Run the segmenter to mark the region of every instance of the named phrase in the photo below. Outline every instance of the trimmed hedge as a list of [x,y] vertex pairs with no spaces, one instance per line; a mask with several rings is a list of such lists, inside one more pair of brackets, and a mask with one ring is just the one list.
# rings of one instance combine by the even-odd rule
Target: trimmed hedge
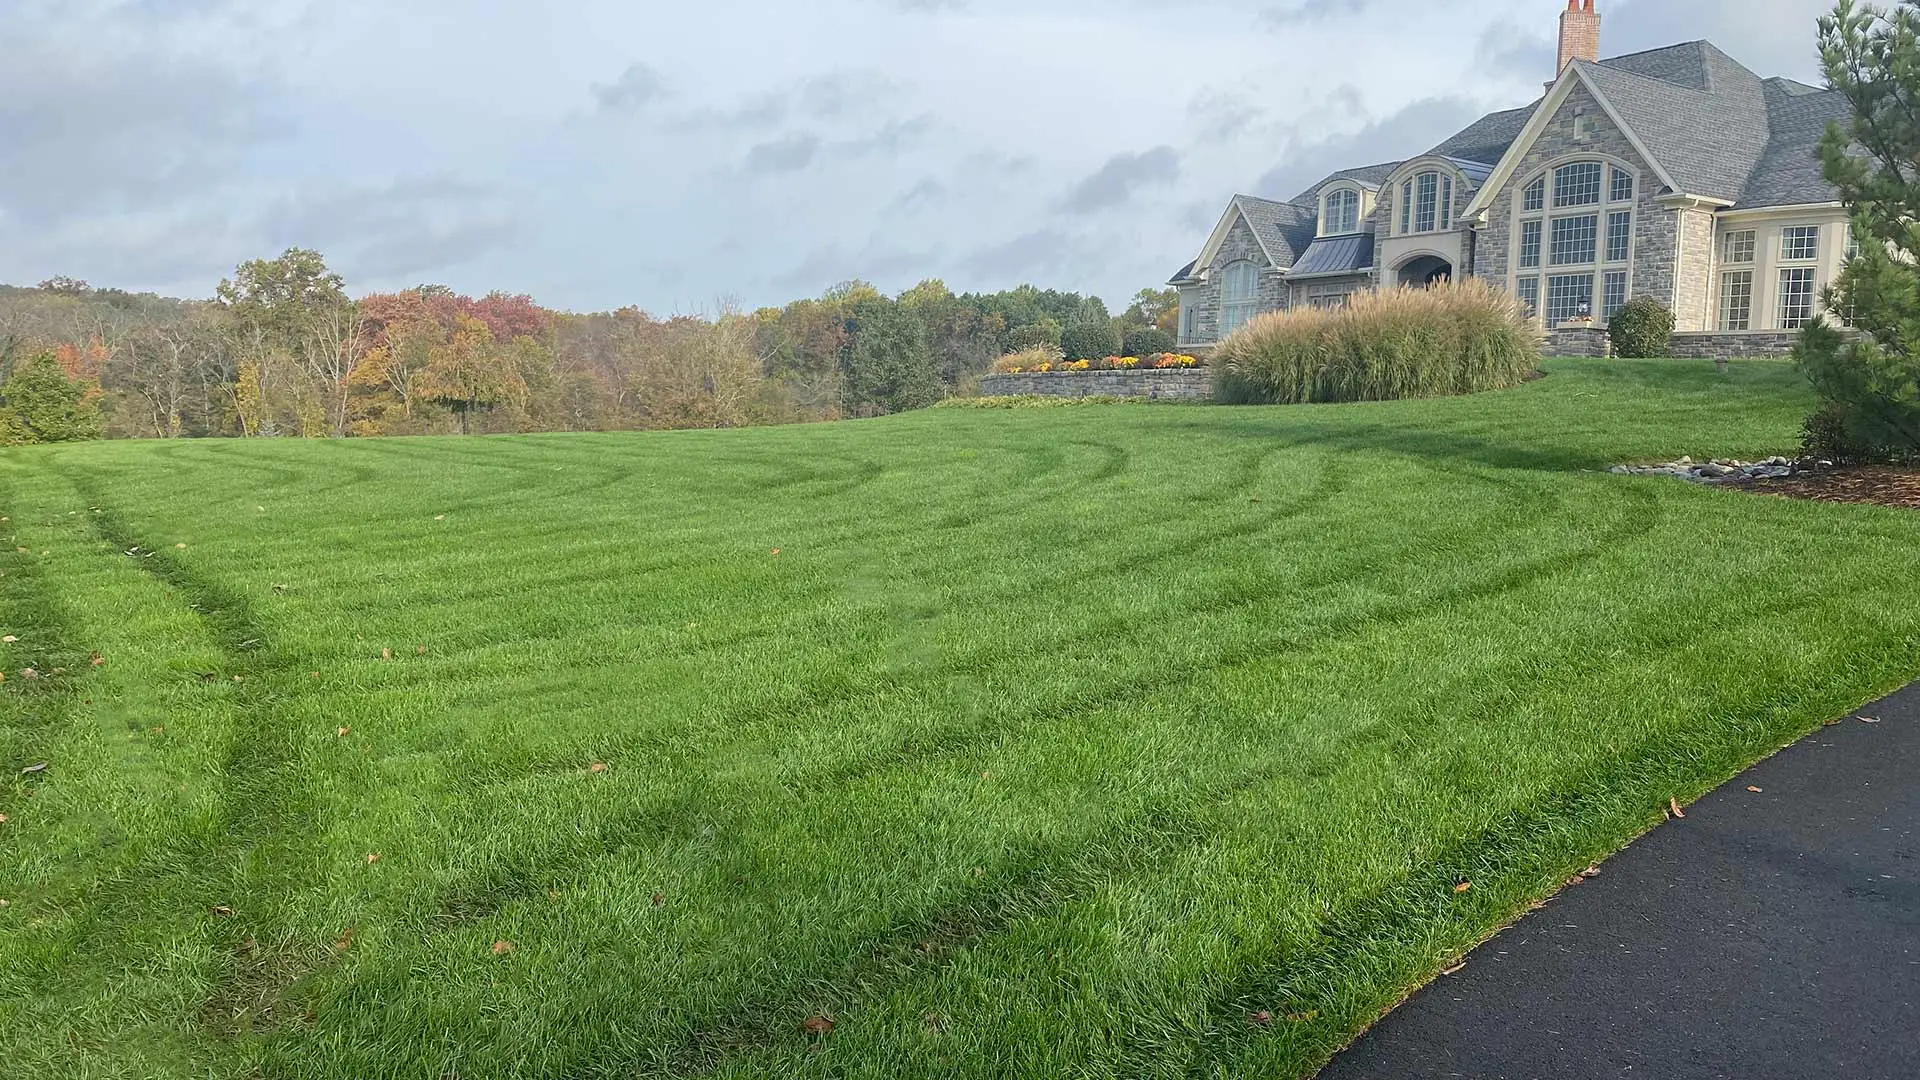
[[1672,338],[1675,328],[1674,312],[1649,297],[1638,297],[1627,302],[1609,321],[1609,333],[1615,355],[1622,358],[1658,358],[1670,355]]
[[1220,344],[1212,357],[1218,398],[1225,403],[1276,404],[1406,399],[1466,394],[1518,386],[1537,370],[1543,337],[1511,295],[1475,278],[1420,287],[1356,294],[1344,310],[1296,309],[1258,317]]

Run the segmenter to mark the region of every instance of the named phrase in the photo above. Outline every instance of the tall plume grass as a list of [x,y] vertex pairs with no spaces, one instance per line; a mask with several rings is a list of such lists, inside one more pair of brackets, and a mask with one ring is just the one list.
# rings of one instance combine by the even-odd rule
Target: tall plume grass
[[1356,294],[1347,308],[1332,310],[1302,308],[1260,316],[1219,344],[1214,354],[1217,398],[1225,403],[1280,404],[1407,399],[1467,394],[1512,387],[1524,382],[1538,367],[1543,337],[1512,296],[1477,278],[1457,282]]

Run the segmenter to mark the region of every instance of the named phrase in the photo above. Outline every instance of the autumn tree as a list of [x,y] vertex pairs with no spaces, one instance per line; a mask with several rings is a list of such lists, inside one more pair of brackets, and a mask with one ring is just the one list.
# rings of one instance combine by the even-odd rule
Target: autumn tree
[[[240,350],[261,378],[263,391],[277,384],[283,392],[302,433],[345,435],[349,425],[350,378],[366,345],[367,328],[357,305],[347,297],[341,276],[329,270],[319,252],[295,248],[272,260],[253,260],[238,267],[233,278],[221,281],[216,294],[234,322]],[[304,387],[295,380],[302,376],[310,382]]]
[[506,406],[524,406],[527,386],[509,351],[501,347],[486,324],[471,315],[459,315],[447,340],[433,349],[429,362],[416,381],[418,396],[444,406],[459,416],[461,435],[470,434],[473,415]]

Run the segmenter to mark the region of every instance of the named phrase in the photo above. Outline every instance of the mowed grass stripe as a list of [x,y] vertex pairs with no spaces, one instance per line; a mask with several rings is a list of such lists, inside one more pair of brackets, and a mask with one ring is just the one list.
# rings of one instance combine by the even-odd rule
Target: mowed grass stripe
[[[270,1076],[1005,1075],[1011,1070],[1117,1075],[1297,1074],[1455,948],[1541,894],[1559,869],[1604,852],[1643,826],[1665,789],[1697,790],[1833,708],[1910,674],[1914,628],[1881,612],[1912,609],[1912,521],[1894,513],[1784,503],[1573,472],[1631,458],[1787,449],[1806,400],[1780,365],[1737,365],[1729,379],[1675,365],[1570,363],[1521,391],[1472,399],[1321,410],[1082,409],[1023,415],[940,413],[785,431],[364,444],[97,446],[19,455],[94,483],[127,535],[190,544],[174,558],[193,577],[244,598],[290,681],[265,678],[299,812],[230,850],[250,929],[283,963],[234,984],[259,995],[241,1026],[189,1008],[170,1022],[212,1067],[149,1066],[153,1075],[237,1074],[242,1061]],[[116,953],[109,945],[48,967],[68,996],[18,1040],[43,1062],[114,1027],[126,1004],[88,997]],[[1228,1022],[1253,1000],[1318,1018],[1254,1031]],[[1784,651],[1765,679],[1739,681],[1726,656],[1751,648]],[[840,1025],[823,1040],[798,1030],[810,1011],[833,1011]],[[1444,878],[1476,875],[1463,901]]]

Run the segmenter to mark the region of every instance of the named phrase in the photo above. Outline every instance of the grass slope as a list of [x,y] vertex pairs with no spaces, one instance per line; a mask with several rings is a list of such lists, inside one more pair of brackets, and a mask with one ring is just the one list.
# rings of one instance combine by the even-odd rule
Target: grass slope
[[1787,451],[1808,401],[1785,366],[1561,362],[1538,384],[1472,399],[1323,408],[952,410],[811,429],[484,440],[104,444],[7,452],[0,460],[5,634],[0,667],[0,1066],[9,1076],[140,1077],[1305,1076],[1391,1002],[1564,879],[1755,758],[1915,675],[1920,634],[1920,516],[1869,508],[1795,503],[1590,472],[1618,460]]

